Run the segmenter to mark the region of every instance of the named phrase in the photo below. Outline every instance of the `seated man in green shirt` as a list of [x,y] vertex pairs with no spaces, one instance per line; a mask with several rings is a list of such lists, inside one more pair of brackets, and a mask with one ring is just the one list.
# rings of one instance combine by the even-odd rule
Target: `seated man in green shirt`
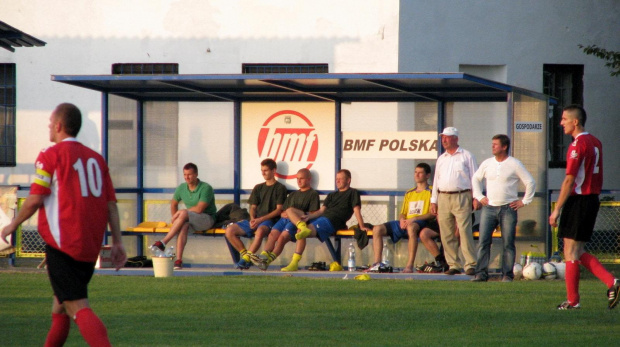
[[[171,201],[171,213],[172,217],[170,230],[166,236],[161,240],[154,243],[150,248],[164,251],[166,245],[173,237],[177,236],[177,259],[174,264],[175,269],[182,269],[183,264],[182,260],[184,248],[187,242],[188,233],[190,232],[206,230],[211,228],[215,221],[216,209],[213,188],[209,184],[198,179],[198,170],[196,165],[192,163],[188,163],[183,168],[183,173],[185,182],[178,186]],[[178,210],[179,200],[184,202],[186,209]]]

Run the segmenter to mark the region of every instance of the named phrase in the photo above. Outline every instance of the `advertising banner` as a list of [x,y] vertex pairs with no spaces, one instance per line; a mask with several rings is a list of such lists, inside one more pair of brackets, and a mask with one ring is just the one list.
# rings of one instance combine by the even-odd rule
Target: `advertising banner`
[[385,158],[408,159],[436,159],[438,151],[438,136],[436,132],[431,132],[426,131],[422,132],[343,132],[342,145],[342,158]]
[[256,184],[264,182],[260,169],[260,162],[268,157],[274,159],[278,166],[276,177],[290,189],[297,189],[296,176],[297,171],[302,168],[308,168],[313,174],[313,188],[321,190],[332,190],[334,186],[335,154],[335,108],[333,103],[323,102],[315,103],[243,103],[241,113],[242,120],[241,139],[242,152],[241,157],[242,172],[241,185],[243,189],[252,189]]

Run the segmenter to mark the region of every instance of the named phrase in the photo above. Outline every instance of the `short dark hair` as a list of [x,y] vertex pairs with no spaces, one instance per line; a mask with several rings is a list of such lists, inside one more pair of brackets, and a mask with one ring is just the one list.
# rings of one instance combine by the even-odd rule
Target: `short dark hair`
[[508,153],[510,149],[510,145],[511,143],[510,139],[507,135],[503,134],[498,134],[494,136],[493,136],[492,140],[499,140],[501,145],[502,146],[506,146],[506,152]]
[[351,172],[349,170],[345,169],[342,169],[337,172],[337,173],[341,173],[345,174],[345,176],[349,179],[351,179]]
[[420,163],[416,165],[416,168],[420,168],[424,169],[424,170],[427,175],[431,173],[431,168],[429,164],[425,163]]
[[197,166],[193,163],[192,164],[191,162],[184,165],[183,170],[190,170],[190,169],[194,170],[195,173],[198,174],[198,170]]
[[263,166],[267,166],[270,170],[274,170],[277,169],[277,165],[275,161],[273,159],[269,158],[262,160],[261,163],[261,167]]
[[55,117],[59,120],[62,125],[64,130],[68,135],[72,137],[76,137],[81,129],[82,121],[82,116],[80,111],[74,104],[68,103],[62,103],[57,106],[54,112]]
[[575,114],[576,118],[581,126],[585,127],[587,116],[585,109],[580,105],[576,104],[572,104],[565,107],[564,107],[563,111],[576,111]]

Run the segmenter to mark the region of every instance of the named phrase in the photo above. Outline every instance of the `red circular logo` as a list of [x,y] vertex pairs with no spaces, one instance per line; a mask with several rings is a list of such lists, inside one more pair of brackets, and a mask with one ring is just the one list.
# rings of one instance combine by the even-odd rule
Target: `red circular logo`
[[[318,138],[315,128],[309,119],[301,113],[291,110],[283,110],[275,113],[266,120],[259,132],[258,139],[258,154],[260,159],[273,158],[278,164],[278,170],[275,177],[286,179],[294,179],[298,170],[304,168],[310,169],[315,161],[318,150]],[[279,164],[282,162],[288,164],[288,170],[282,165]],[[283,173],[283,168],[289,174]]]

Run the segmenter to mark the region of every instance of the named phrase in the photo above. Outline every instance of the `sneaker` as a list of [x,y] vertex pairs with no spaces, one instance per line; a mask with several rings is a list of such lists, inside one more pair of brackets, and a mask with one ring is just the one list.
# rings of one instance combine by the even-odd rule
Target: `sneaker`
[[179,259],[174,262],[174,270],[179,270],[183,269],[183,264],[182,260]]
[[157,241],[150,247],[154,252],[157,248],[158,249],[163,252],[164,250],[165,252],[165,245],[164,243],[160,241]]
[[382,263],[380,262],[376,262],[378,263],[375,263],[363,272],[375,272],[375,273],[379,272],[379,268],[382,266],[386,266]]
[[572,305],[567,301],[566,301],[556,307],[559,310],[566,310],[579,309],[581,308],[579,303],[575,304],[577,305]]
[[613,309],[618,304],[619,300],[620,283],[620,279],[615,279],[614,284],[607,292],[608,300],[609,301],[608,305],[608,309]]
[[453,269],[455,268],[451,269],[450,269],[444,272],[447,275],[454,275],[461,274],[461,271],[457,269]]
[[250,260],[254,265],[259,265],[257,264],[261,263],[261,259],[258,255],[248,251],[247,254],[249,256]]
[[417,272],[420,273],[444,273],[444,272],[449,270],[449,269],[448,265],[444,266],[434,263],[427,263],[425,262],[424,264],[417,267],[416,268]]
[[487,278],[483,277],[479,275],[477,275],[469,281],[474,282],[487,282]]
[[246,270],[250,268],[252,265],[252,263],[245,260],[246,259],[241,258],[239,262],[236,265],[235,263],[235,268],[242,270]]
[[475,274],[475,270],[474,268],[470,268],[466,270],[465,273],[466,275],[470,276],[474,276]]

